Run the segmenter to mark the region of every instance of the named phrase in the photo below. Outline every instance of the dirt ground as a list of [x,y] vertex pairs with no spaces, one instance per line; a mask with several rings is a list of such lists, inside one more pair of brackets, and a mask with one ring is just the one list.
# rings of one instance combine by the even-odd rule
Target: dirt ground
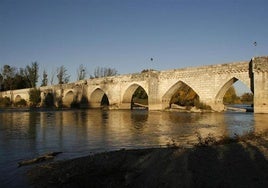
[[55,162],[34,167],[28,172],[29,182],[34,187],[120,187],[147,187],[152,188],[161,187],[214,187],[255,187],[268,187],[268,139],[260,137],[257,139],[252,139],[224,144],[202,145],[196,146],[192,148],[186,148],[174,147],[134,150],[123,150],[104,153],[59,162]]

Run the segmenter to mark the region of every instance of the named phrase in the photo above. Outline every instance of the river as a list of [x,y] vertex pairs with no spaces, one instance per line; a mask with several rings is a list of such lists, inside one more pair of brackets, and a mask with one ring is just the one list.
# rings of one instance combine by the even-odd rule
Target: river
[[30,167],[22,167],[18,168],[18,162],[23,160],[32,158],[51,151],[59,151],[64,152],[55,158],[58,160],[67,159],[105,151],[123,149],[154,147],[165,147],[169,144],[173,144],[190,147],[197,142],[197,132],[206,137],[210,133],[217,137],[224,135],[234,136],[236,134],[241,135],[253,131],[260,132],[267,129],[268,116],[265,114],[243,113],[239,112],[209,113],[191,113],[167,112],[139,110],[91,110],[65,110],[61,111],[53,110],[39,110],[35,111],[23,110],[0,111],[0,187],[28,187],[25,177],[25,173]]

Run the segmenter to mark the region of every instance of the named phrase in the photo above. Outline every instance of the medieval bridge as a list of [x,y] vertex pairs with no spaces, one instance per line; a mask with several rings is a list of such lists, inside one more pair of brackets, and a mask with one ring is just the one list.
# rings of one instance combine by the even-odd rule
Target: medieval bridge
[[[143,73],[138,73],[108,77],[89,79],[67,84],[40,87],[41,93],[42,103],[44,103],[47,97],[53,97],[54,105],[58,106],[60,102],[65,106],[70,106],[73,102],[84,104],[92,108],[96,108],[101,106],[101,102],[104,96],[108,98],[110,109],[130,109],[132,97],[138,87],[142,87],[146,92],[148,96],[148,106],[149,110],[162,110],[170,107],[170,102],[172,97],[181,87],[186,85],[192,88],[199,97],[200,101],[210,106],[216,111],[222,111],[224,108],[223,101],[223,97],[230,86],[239,80],[245,84],[254,94],[254,113],[268,113],[268,56],[264,57],[255,57],[247,62],[239,62],[223,64],[195,67],[162,71],[151,71]],[[28,88],[20,90],[1,92],[0,97],[10,97],[14,102],[22,99],[29,100]]]

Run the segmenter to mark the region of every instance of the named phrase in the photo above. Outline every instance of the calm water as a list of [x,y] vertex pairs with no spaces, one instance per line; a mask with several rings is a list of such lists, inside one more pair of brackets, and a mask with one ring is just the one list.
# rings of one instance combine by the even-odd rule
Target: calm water
[[169,143],[174,143],[189,147],[197,141],[196,132],[206,137],[210,133],[216,136],[226,135],[243,134],[250,131],[255,131],[259,132],[268,128],[268,115],[263,114],[243,113],[189,113],[167,112],[150,112],[141,110],[133,111],[112,111],[90,110],[72,110],[68,111],[5,111],[0,111],[0,187],[27,187],[24,176],[25,172],[29,167],[17,167],[17,163],[22,160],[32,158],[44,153],[54,151],[60,151],[64,152],[57,157],[58,160],[82,156],[98,152],[114,150],[122,148],[139,148],[165,146]]

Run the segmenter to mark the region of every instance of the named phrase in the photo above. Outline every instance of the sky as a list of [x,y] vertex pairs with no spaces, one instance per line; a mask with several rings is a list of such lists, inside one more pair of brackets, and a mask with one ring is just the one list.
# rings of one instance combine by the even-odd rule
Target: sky
[[[0,0],[0,63],[1,67],[6,64],[19,68],[23,68],[35,61],[39,62],[41,76],[44,69],[51,75],[60,66],[65,66],[72,82],[77,79],[77,69],[81,63],[85,66],[89,75],[93,73],[96,67],[114,68],[121,74],[135,73],[150,68],[157,70],[164,70],[188,67],[226,63],[238,61],[248,61],[255,56],[268,55],[268,0],[262,0],[41,0]],[[257,46],[252,45],[256,40]]]

